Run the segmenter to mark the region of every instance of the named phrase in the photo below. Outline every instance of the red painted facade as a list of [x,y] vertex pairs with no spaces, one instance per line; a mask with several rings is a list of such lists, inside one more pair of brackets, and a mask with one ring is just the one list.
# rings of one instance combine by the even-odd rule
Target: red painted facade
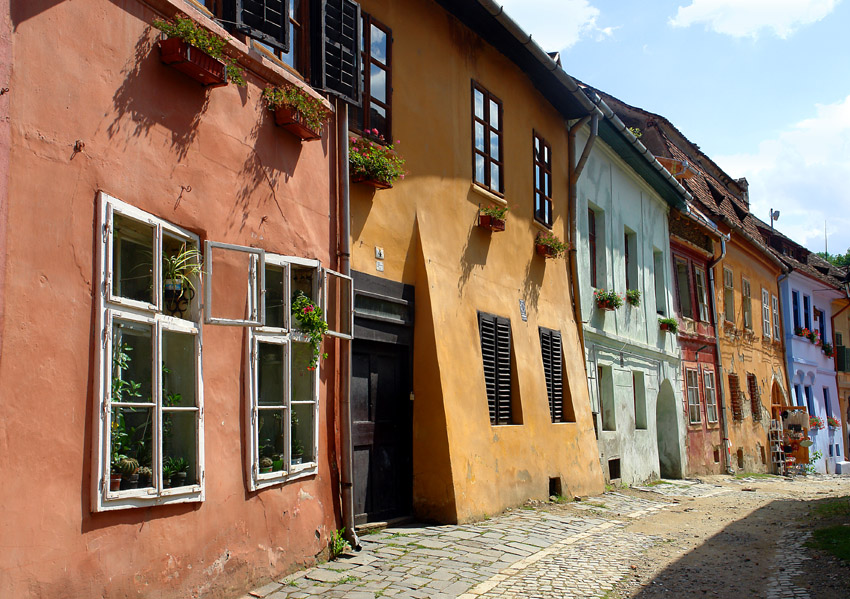
[[[181,10],[219,33],[224,31],[182,1],[35,0],[0,3],[0,87],[12,90],[0,96],[0,410],[0,467],[5,479],[0,495],[4,513],[0,527],[0,595],[11,597],[92,597],[229,596],[309,563],[326,550],[330,531],[339,528],[337,341],[326,340],[318,394],[318,473],[252,493],[247,486],[247,328],[200,324],[203,335],[205,501],[93,513],[93,466],[98,444],[97,415],[100,344],[98,302],[101,291],[99,190],[205,239],[259,248],[271,253],[320,260],[323,266],[336,267],[337,242],[334,122],[330,121],[321,140],[304,143],[277,127],[260,96],[266,84],[299,83],[298,77],[234,40],[228,49],[248,71],[248,86],[207,89],[160,61],[152,20]],[[223,275],[221,286],[240,283]]]

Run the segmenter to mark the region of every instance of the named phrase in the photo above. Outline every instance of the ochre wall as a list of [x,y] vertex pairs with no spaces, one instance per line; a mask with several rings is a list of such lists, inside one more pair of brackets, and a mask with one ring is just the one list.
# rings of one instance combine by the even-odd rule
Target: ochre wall
[[[581,350],[571,309],[566,260],[545,261],[534,253],[534,236],[541,229],[532,222],[532,130],[538,131],[553,146],[554,232],[564,240],[567,227],[567,148],[564,122],[515,65],[480,40],[431,1],[419,0],[410,2],[366,1],[362,8],[393,30],[393,137],[406,160],[407,177],[391,190],[377,192],[360,185],[352,185],[352,269],[416,285],[414,388],[414,502],[419,515],[446,521],[476,519],[532,498],[541,499],[549,494],[549,477],[563,477],[564,493],[585,494],[602,490],[602,478],[596,453]],[[491,199],[472,189],[471,86],[474,79],[504,103],[505,197],[510,208],[506,232],[488,234],[475,226],[478,206],[491,204]],[[514,401],[521,404],[523,425],[491,427],[488,414],[477,320],[477,310],[511,318],[516,376]],[[565,380],[569,385],[578,422],[553,424],[550,420],[537,326],[561,330],[566,360]],[[384,248],[384,272],[375,271],[375,246]],[[526,300],[529,321],[520,318],[519,299]]]
[[[840,428],[843,447],[842,455],[847,462],[847,452],[850,447],[850,441],[848,441],[848,432],[850,428],[848,424],[850,413],[850,373],[837,370],[837,384],[839,399],[839,417],[841,424]],[[844,299],[832,301],[832,312],[834,316],[830,328],[834,326],[834,333],[840,333],[845,346],[850,345],[850,301]]]
[[[325,548],[331,530],[338,528],[334,390],[335,370],[333,357],[322,368],[318,475],[255,493],[247,492],[245,465],[246,427],[245,328],[202,325],[205,402],[206,501],[92,514],[92,454],[98,434],[93,425],[99,341],[96,308],[99,285],[97,191],[102,190],[207,239],[260,247],[272,252],[320,259],[327,266],[334,255],[333,148],[328,139],[304,144],[277,127],[259,97],[266,82],[251,74],[248,88],[228,87],[206,91],[185,75],[161,63],[148,25],[156,15],[138,1],[14,2],[12,92],[0,100],[10,104],[12,150],[7,239],[3,267],[6,277],[0,370],[0,469],[3,473],[0,588],[7,597],[93,597],[230,596],[309,562]],[[7,65],[5,36],[0,34],[0,64]],[[81,152],[73,153],[76,139],[86,144]]]
[[[771,415],[771,392],[775,381],[785,395],[789,398],[787,370],[784,359],[783,341],[775,341],[771,332],[769,340],[763,336],[761,289],[765,288],[773,295],[780,297],[777,278],[781,274],[780,267],[734,230],[727,246],[727,256],[714,268],[715,284],[715,296],[719,321],[717,329],[720,340],[721,362],[728,433],[731,444],[732,469],[759,472],[772,472],[768,433]],[[735,324],[725,322],[724,315],[723,267],[732,268],[734,279]],[[728,376],[730,372],[737,372],[743,396],[744,416],[742,421],[733,419]],[[748,371],[756,375],[758,382],[762,407],[761,421],[754,421],[751,412],[747,376]],[[752,301],[752,336],[745,335],[742,296],[742,276],[750,280]],[[743,450],[743,469],[739,465],[737,455],[739,449]],[[760,446],[766,459],[763,463]],[[728,229],[722,229],[723,233],[729,233]]]

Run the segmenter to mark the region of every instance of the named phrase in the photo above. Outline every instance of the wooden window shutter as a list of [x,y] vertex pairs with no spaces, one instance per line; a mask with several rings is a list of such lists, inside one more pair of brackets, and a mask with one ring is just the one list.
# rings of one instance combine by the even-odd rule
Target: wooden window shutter
[[739,421],[743,420],[743,409],[739,379],[737,374],[730,373],[728,376],[729,380],[730,402],[733,415],[733,419]]
[[289,51],[290,46],[289,25],[290,0],[230,0],[229,5],[230,10],[225,12],[232,18],[235,30],[285,53]]
[[750,396],[752,417],[755,422],[761,420],[761,411],[760,392],[756,376],[748,372],[747,377],[747,383]]
[[563,392],[562,349],[561,334],[557,331],[539,328],[541,348],[550,414],[552,422],[564,422]]
[[482,354],[489,413],[491,424],[508,424],[512,423],[511,386],[511,341],[510,320],[483,313],[479,313],[479,326],[481,341]]
[[313,45],[311,55],[313,62],[312,68],[313,86],[333,94],[350,103],[359,106],[361,102],[361,32],[360,23],[361,17],[359,4],[350,0],[319,0],[313,4],[311,40]]

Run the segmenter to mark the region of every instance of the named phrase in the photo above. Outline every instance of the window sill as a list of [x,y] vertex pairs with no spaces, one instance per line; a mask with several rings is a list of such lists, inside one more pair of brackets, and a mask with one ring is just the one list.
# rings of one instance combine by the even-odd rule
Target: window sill
[[285,484],[300,479],[316,475],[318,470],[316,461],[293,466],[289,472],[277,473],[267,473],[259,474],[257,480],[254,481],[251,487],[251,491],[259,491],[271,487]]
[[536,228],[545,233],[551,233],[553,232],[552,227],[549,227],[535,219],[532,219],[532,223]]
[[490,191],[485,189],[476,183],[474,181],[471,185],[471,191],[482,196],[492,202],[500,206],[508,207],[507,200],[503,197],[501,197]]
[[99,502],[95,511],[101,512],[137,508],[148,508],[154,506],[179,503],[204,502],[204,491],[200,485],[192,485],[187,487],[163,489],[159,495],[149,494],[146,489],[140,489],[121,491],[107,491],[106,495]]

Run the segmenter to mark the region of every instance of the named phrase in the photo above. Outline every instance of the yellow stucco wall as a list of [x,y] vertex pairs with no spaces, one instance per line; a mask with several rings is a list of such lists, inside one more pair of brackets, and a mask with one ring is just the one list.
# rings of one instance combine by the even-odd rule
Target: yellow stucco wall
[[[777,278],[781,273],[780,267],[741,235],[734,230],[727,245],[727,256],[715,269],[715,286],[718,315],[718,335],[720,342],[722,377],[733,469],[751,472],[772,472],[768,433],[771,414],[771,395],[775,384],[788,403],[793,403],[788,392],[788,379],[784,356],[784,340],[774,341],[772,330],[765,335],[762,317],[762,287],[773,296],[779,297]],[[732,412],[728,374],[737,373],[742,390],[744,409],[744,420],[735,420]],[[724,267],[732,270],[734,279],[734,322],[725,321],[723,274]],[[743,325],[742,278],[748,279],[751,286],[752,308],[752,330],[749,334]],[[753,420],[747,378],[748,372],[757,376],[761,406],[761,421]],[[741,463],[738,456],[739,449],[743,454]],[[781,336],[786,335],[781,326]],[[728,227],[722,232],[729,233]]]
[[[581,349],[571,307],[566,260],[545,260],[534,253],[534,237],[541,228],[532,221],[532,131],[542,134],[553,148],[554,232],[563,240],[567,231],[567,142],[563,118],[544,100],[520,70],[431,1],[364,1],[361,8],[393,30],[393,137],[407,162],[408,177],[390,190],[376,192],[362,185],[352,185],[352,269],[416,286],[414,361],[414,504],[418,515],[445,521],[464,521],[495,513],[531,498],[542,499],[548,495],[550,478],[562,478],[565,493],[580,495],[601,491],[603,483],[596,450]],[[504,103],[505,197],[510,208],[506,232],[489,233],[475,227],[478,207],[492,202],[472,186],[471,86],[474,79]],[[477,321],[478,310],[511,319],[515,368],[514,399],[522,414],[522,425],[490,426]],[[564,380],[572,398],[577,422],[553,424],[550,420],[538,331],[538,325],[562,331],[565,357]],[[384,248],[383,273],[376,270],[375,247]],[[519,300],[526,301],[528,321],[521,320]]]
[[[837,376],[837,383],[839,400],[842,437],[844,450],[842,454],[847,461],[847,452],[850,448],[850,439],[848,435],[850,428],[848,424],[850,413],[850,373],[838,371]],[[832,301],[832,314],[836,316],[833,320],[834,333],[840,334],[845,347],[850,345],[850,302],[846,299]]]

